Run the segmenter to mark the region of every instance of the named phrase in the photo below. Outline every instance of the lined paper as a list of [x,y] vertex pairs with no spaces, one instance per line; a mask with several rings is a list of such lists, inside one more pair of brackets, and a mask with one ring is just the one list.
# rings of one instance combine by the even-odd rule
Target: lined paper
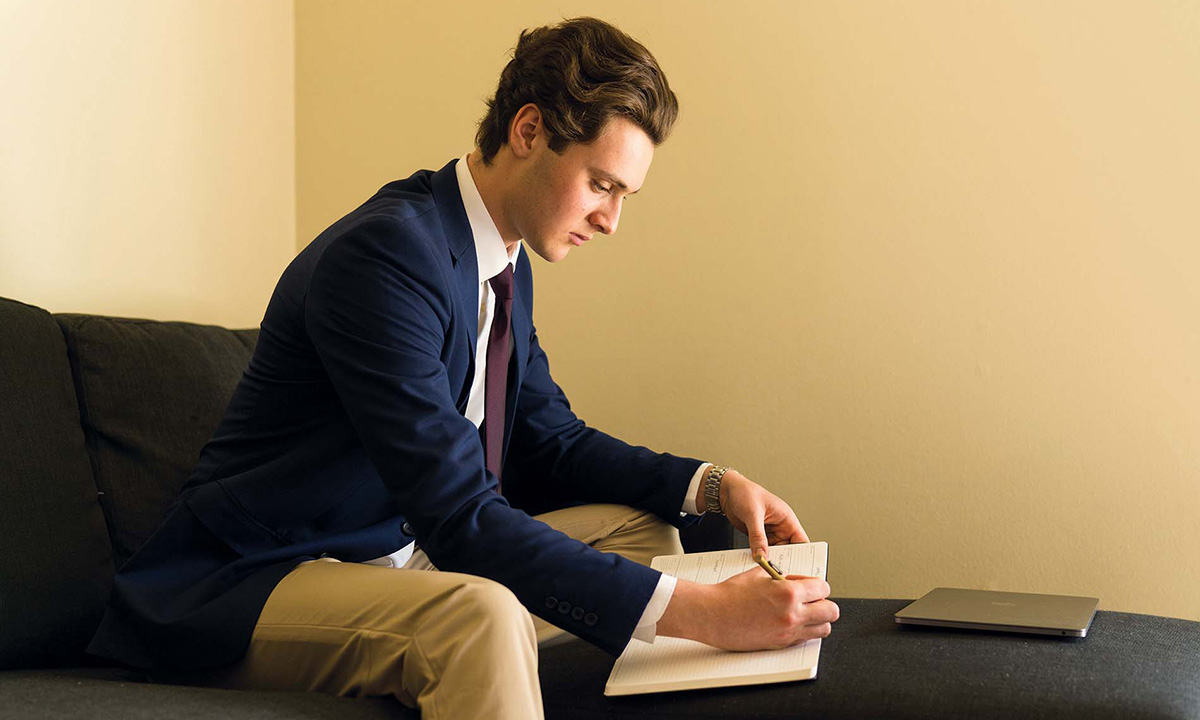
[[[748,652],[734,652],[722,650],[688,639],[659,637],[652,644],[632,640],[616,662],[605,689],[605,695],[619,695],[809,679],[816,676],[821,640],[815,639],[785,649]],[[652,561],[651,566],[680,579],[709,584],[717,583],[757,565],[752,559],[748,548],[714,552],[660,556]],[[770,546],[767,557],[786,575],[805,575],[825,578],[828,547],[826,542]]]

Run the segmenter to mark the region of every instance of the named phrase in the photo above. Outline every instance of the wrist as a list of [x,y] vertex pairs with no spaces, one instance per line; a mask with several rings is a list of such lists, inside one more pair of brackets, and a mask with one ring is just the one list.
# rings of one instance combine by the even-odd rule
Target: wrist
[[666,609],[657,624],[656,631],[657,636],[686,638],[707,644],[712,621],[708,616],[711,602],[707,599],[717,586],[677,579],[676,585]]
[[699,474],[694,497],[694,501],[697,514],[703,514],[705,509],[705,483],[704,481],[709,469],[712,467],[713,463],[705,463],[702,467]]
[[723,501],[725,494],[723,490],[723,480],[730,471],[730,468],[717,465],[709,465],[704,474],[703,489],[704,513],[725,514],[724,510],[726,506]]
[[729,507],[728,499],[731,488],[745,478],[736,470],[729,468],[724,475],[719,488],[719,501],[722,508]]

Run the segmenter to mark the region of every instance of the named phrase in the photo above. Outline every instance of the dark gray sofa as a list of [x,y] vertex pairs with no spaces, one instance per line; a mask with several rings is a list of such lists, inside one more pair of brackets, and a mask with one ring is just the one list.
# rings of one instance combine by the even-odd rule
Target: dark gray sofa
[[[212,432],[252,351],[258,331],[70,314],[53,315],[33,306],[0,298],[0,556],[0,718],[349,718],[417,717],[392,699],[346,699],[307,693],[251,692],[157,684],[137,670],[109,666],[82,653],[99,620],[114,570],[153,532]],[[843,616],[823,646],[819,678],[813,682],[608,699],[601,692],[614,659],[588,644],[576,641],[544,650],[540,665],[547,718],[663,717],[667,718],[1062,717],[1200,718],[1200,622],[1100,611],[1088,639],[1072,640],[897,628],[890,617],[906,601],[839,599]],[[745,544],[722,518],[713,517],[682,533],[686,549],[698,551]]]

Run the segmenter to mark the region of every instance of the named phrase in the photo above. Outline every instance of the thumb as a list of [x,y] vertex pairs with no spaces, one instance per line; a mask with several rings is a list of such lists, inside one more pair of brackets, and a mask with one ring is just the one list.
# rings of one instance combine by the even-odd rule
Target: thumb
[[761,515],[751,518],[747,525],[747,531],[752,557],[760,555],[765,556],[767,555],[768,544],[764,528],[763,519]]

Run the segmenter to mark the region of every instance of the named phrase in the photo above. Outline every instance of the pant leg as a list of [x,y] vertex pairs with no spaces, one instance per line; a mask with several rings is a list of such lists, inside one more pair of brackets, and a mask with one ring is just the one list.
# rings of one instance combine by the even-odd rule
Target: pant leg
[[325,560],[302,564],[286,576],[271,594],[256,625],[247,653],[239,664],[207,674],[201,683],[238,688],[319,691],[344,696],[394,696],[429,720],[483,717],[533,719],[543,717],[537,666],[537,646],[530,615],[507,588],[493,581],[470,575],[446,572],[428,573]]
[[[678,529],[663,521],[652,513],[623,505],[609,504],[591,504],[565,508],[533,516],[539,520],[573,538],[604,552],[613,552],[648,566],[655,555],[683,554]],[[574,635],[538,617],[532,617],[539,647],[548,647],[573,639]],[[404,568],[422,570],[436,570],[423,551],[417,549]]]

